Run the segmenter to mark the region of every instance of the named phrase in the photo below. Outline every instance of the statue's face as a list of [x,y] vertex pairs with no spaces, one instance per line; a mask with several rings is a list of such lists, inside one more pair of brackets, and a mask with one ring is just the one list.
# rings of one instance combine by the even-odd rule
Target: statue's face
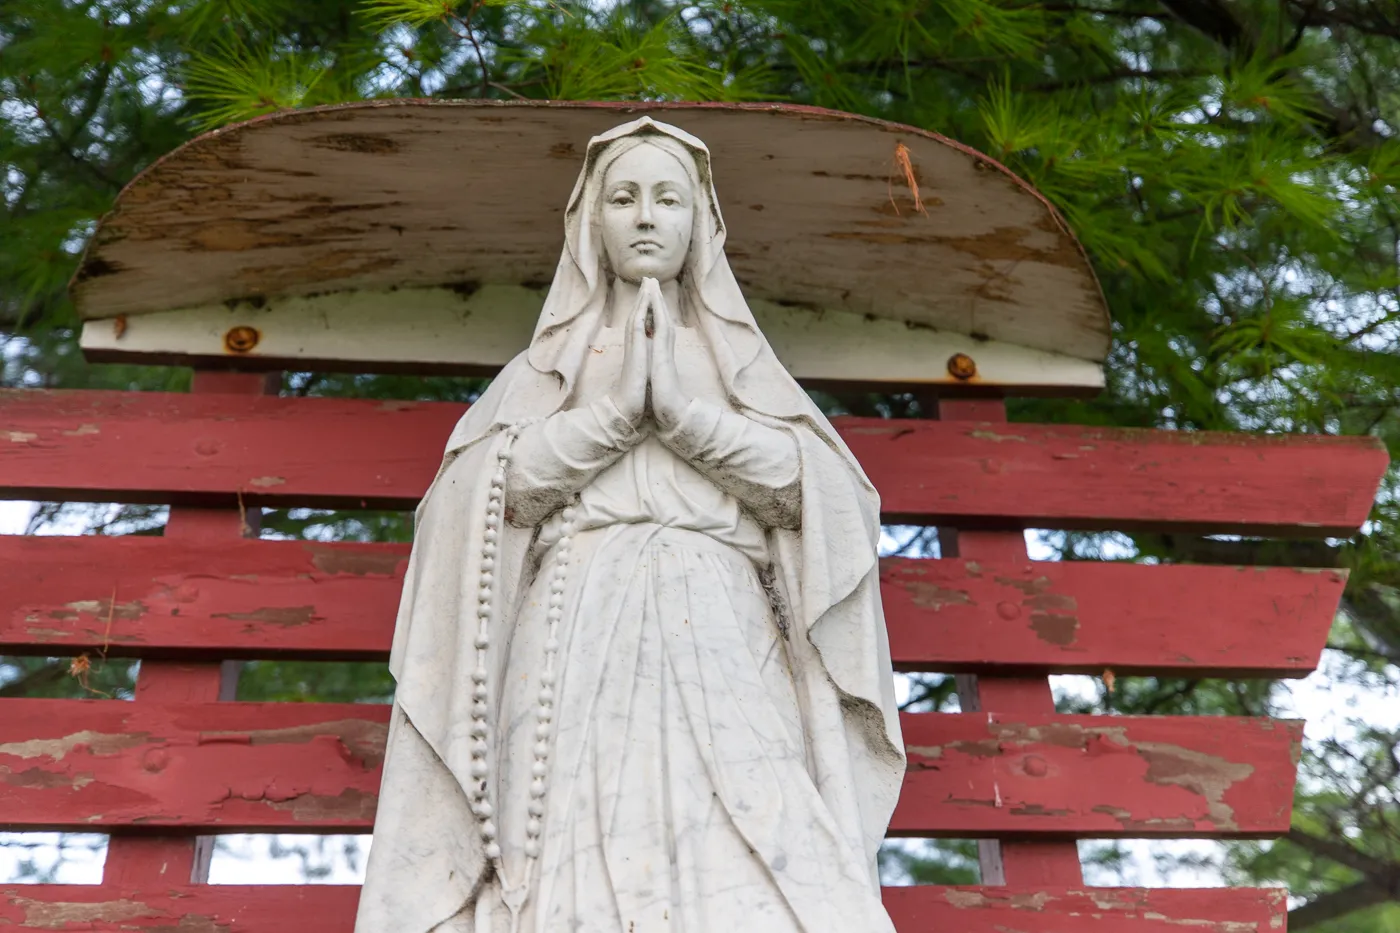
[[625,281],[638,282],[646,276],[663,282],[675,279],[681,273],[690,244],[694,211],[694,196],[687,173],[674,156],[659,147],[645,144],[631,149],[613,162],[604,175],[600,214],[603,243],[612,271]]

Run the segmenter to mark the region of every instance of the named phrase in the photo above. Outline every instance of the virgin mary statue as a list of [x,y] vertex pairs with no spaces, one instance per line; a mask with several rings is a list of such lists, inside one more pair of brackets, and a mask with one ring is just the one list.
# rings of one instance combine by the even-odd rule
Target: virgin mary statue
[[644,118],[593,138],[566,213],[566,244],[533,338],[455,427],[436,478],[421,505],[390,661],[397,684],[375,837],[355,930],[368,933],[892,933],[877,880],[876,856],[900,789],[904,762],[877,579],[878,497],[839,435],[779,363],[751,314],[724,255],[725,233],[705,145],[682,130]]

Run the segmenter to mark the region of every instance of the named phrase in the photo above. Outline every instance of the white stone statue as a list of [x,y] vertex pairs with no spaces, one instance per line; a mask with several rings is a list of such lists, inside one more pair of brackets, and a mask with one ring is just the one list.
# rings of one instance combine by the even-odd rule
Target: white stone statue
[[390,662],[397,684],[378,819],[356,930],[367,933],[893,933],[880,899],[875,859],[898,795],[905,766],[877,580],[878,498],[849,449],[775,357],[729,270],[707,147],[681,130],[643,118],[592,139],[566,214],[566,244],[532,342],[507,366],[453,431],[441,469],[421,506]]

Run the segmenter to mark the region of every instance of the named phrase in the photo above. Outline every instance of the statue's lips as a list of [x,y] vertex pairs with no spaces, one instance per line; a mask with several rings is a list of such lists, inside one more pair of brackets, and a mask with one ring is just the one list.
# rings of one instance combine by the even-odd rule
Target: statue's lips
[[656,241],[650,240],[638,240],[629,245],[631,248],[639,251],[658,250],[662,248],[662,244]]

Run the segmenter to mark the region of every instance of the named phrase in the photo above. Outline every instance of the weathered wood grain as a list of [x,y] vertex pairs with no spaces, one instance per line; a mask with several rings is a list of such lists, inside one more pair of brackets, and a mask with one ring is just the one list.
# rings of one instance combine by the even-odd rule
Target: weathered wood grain
[[1347,579],[1346,571],[1247,567],[957,559],[929,560],[887,559],[881,565],[882,596],[895,662],[900,669],[984,673],[1001,672],[1102,673],[1241,677],[1304,677],[1317,667]]
[[[1100,672],[1238,676],[1305,676],[1317,663],[1345,582],[1344,571],[1186,566],[1141,566],[1115,563],[888,559],[881,566],[883,600],[895,663],[902,670]],[[234,540],[216,545],[149,537],[0,537],[0,653],[54,655],[101,653],[110,657],[347,660],[386,659],[408,552],[408,545]]]
[[[1283,933],[1287,894],[1280,889],[1201,889],[1087,888],[1081,889],[912,886],[884,888],[885,902],[900,933],[1179,933],[1184,929],[1199,933]],[[186,933],[351,933],[360,888],[348,885],[89,886],[85,885],[0,885],[0,925],[39,931],[85,930],[94,933]]]
[[[1268,437],[1056,426],[840,419],[837,426],[880,491],[887,520],[997,527],[1164,529],[1303,535],[1349,535],[1364,521],[1388,458],[1377,438]],[[435,473],[445,439],[463,408],[459,405],[360,400],[12,390],[0,393],[0,496],[19,498],[140,501],[208,505],[287,505],[408,509],[414,505]]]
[[891,835],[929,835],[967,838],[1006,835],[1077,837],[1235,837],[1279,835],[1290,825],[1295,769],[1302,736],[1302,722],[1218,717],[1029,716],[989,713],[905,715],[902,721],[910,768],[890,827]]
[[[129,315],[243,299],[355,289],[538,283],[551,280],[561,249],[564,211],[590,136],[645,114],[679,125],[709,143],[727,228],[727,254],[749,297],[889,318],[1098,361],[1106,354],[1109,334],[1105,304],[1085,254],[1049,202],[995,161],[931,132],[844,113],[782,104],[572,103],[399,100],[284,112],[206,134],[156,162],[124,191],[93,237],[72,289],[84,317]],[[895,155],[904,144],[925,209],[920,212]],[[938,269],[938,288],[913,287],[928,269]]]
[[[93,830],[108,828],[168,833],[264,831],[334,832],[369,830],[375,810],[388,707],[338,704],[179,703],[6,699],[0,717],[0,830]],[[1289,826],[1300,723],[1234,718],[1019,717],[1014,721],[987,714],[916,714],[903,717],[911,765],[891,829],[897,835],[980,837],[999,835],[1111,837],[1276,836]]]

